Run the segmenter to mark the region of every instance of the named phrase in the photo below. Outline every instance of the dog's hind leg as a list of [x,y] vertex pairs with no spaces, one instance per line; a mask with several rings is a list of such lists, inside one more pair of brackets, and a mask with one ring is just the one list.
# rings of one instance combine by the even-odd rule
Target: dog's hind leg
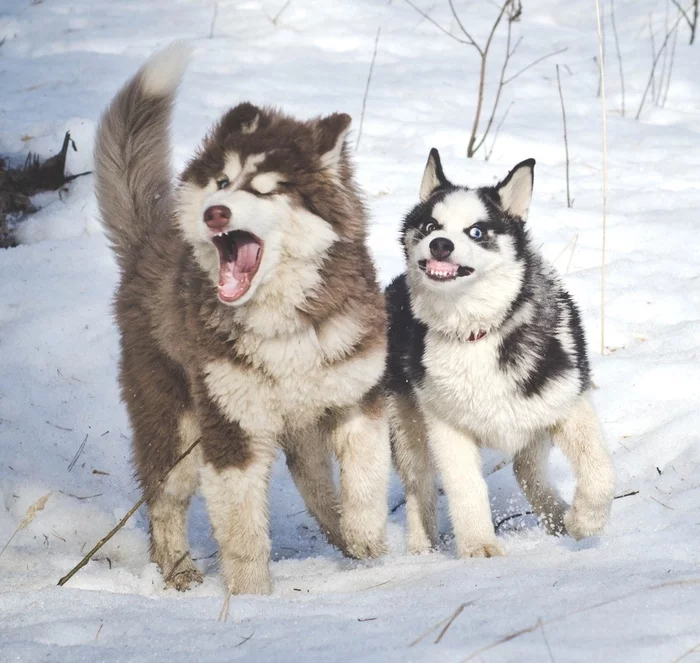
[[327,443],[318,430],[314,429],[284,441],[284,446],[287,466],[308,510],[317,521],[331,544],[343,550],[344,546],[340,531],[340,505],[337,490],[333,480],[333,471],[331,453]]
[[[166,585],[182,591],[188,589],[191,585],[202,581],[202,576],[190,556],[187,538],[187,516],[190,500],[198,486],[201,450],[196,447],[186,457],[177,464],[154,494],[147,499],[149,511],[151,542],[151,556],[161,569]],[[182,452],[187,449],[199,438],[199,431],[193,414],[187,412],[181,416],[179,430]]]
[[523,492],[531,504],[541,523],[550,534],[560,535],[565,533],[564,518],[567,506],[549,480],[547,466],[551,446],[550,442],[545,436],[541,435],[534,438],[527,446],[516,453],[514,458],[513,467],[516,478]]
[[346,554],[356,558],[376,557],[386,552],[386,524],[388,512],[388,490],[391,468],[391,459],[388,424],[383,396],[377,392],[368,397],[360,404],[342,413],[334,424],[333,437],[335,451],[340,463],[341,505],[340,527]]
[[123,350],[120,377],[122,396],[129,412],[133,434],[132,443],[136,468],[142,491],[146,497],[149,516],[151,559],[160,567],[167,587],[185,590],[194,582],[202,582],[202,577],[190,557],[186,527],[188,509],[191,497],[198,485],[198,466],[199,454],[197,448],[171,470],[164,481],[164,475],[182,452],[198,438],[197,426],[192,411],[187,381],[180,367],[148,342],[149,336],[148,330],[140,325],[146,317],[134,316],[135,322],[123,330]]
[[414,554],[426,552],[437,545],[437,493],[434,470],[429,453],[427,435],[422,415],[411,398],[393,393],[387,400],[391,433],[392,453],[395,465],[404,486],[408,532],[408,552]]
[[572,507],[567,513],[564,520],[568,533],[576,539],[599,534],[603,529],[607,521],[614,494],[615,477],[612,459],[604,444],[598,419],[586,393],[580,397],[568,417],[552,429],[554,442],[570,460],[577,483]]

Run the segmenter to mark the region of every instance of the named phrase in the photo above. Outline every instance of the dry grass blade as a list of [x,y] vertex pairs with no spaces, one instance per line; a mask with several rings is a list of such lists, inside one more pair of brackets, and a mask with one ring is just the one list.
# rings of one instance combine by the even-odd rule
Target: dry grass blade
[[365,91],[363,99],[361,115],[357,140],[356,145],[356,151],[358,150],[362,134],[366,105],[373,71],[377,54],[379,40],[381,31],[381,27],[378,27],[374,44],[374,49],[366,84]]
[[566,185],[567,207],[571,209],[570,182],[570,174],[568,141],[568,137],[566,115],[560,76],[559,66],[557,63],[556,68],[557,82],[561,105],[563,120],[564,141],[565,147],[565,163]]
[[473,660],[482,654],[510,641],[524,634],[533,632],[542,626],[559,622],[572,616],[593,610],[622,601],[648,591],[654,591],[672,587],[691,586],[700,585],[700,578],[692,578],[684,580],[671,581],[638,589],[617,597],[605,600],[592,605],[582,607],[547,620],[539,619],[537,623],[532,626],[522,629],[504,636],[498,640],[475,651],[461,662],[466,663]]
[[88,563],[95,553],[103,547],[124,525],[138,509],[148,498],[152,491],[156,489],[168,476],[173,469],[185,458],[189,455],[196,446],[200,443],[200,439],[197,439],[183,452],[163,474],[155,484],[144,490],[143,495],[135,505],[131,508],[114,528],[104,537],[82,558],[80,562],[58,581],[58,586],[63,586],[82,568]]
[[18,526],[0,551],[0,557],[4,553],[7,548],[18,532],[26,528],[33,522],[36,517],[36,514],[44,509],[52,493],[50,492],[41,497],[30,506]]
[[691,654],[700,651],[700,641],[694,646],[682,654],[682,655],[675,659],[670,663],[678,663],[683,660],[687,658]]
[[414,646],[419,643],[436,630],[443,626],[442,630],[434,642],[436,645],[444,635],[452,623],[465,607],[473,604],[473,601],[461,604],[454,613],[431,627],[417,638],[409,644],[409,648]]
[[227,592],[220,611],[217,621],[221,622],[225,622],[228,620],[230,601],[232,594],[231,589],[227,587]]
[[463,602],[455,611],[441,631],[436,639],[435,638],[434,644],[438,644],[452,624],[461,613],[468,604]]
[[607,112],[604,61],[604,42],[602,28],[600,5],[600,0],[596,0],[596,12],[599,46],[602,121],[603,139],[603,221],[601,255],[601,330],[600,349],[601,355],[605,355],[605,271],[606,249],[607,211]]

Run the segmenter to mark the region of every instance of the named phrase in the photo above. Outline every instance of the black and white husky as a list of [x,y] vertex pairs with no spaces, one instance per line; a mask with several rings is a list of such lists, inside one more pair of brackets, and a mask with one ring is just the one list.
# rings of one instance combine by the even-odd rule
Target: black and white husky
[[[516,478],[548,532],[559,534],[567,532],[577,539],[600,533],[607,521],[614,490],[614,471],[602,439],[596,415],[589,399],[590,373],[579,312],[551,267],[543,261],[531,244],[525,225],[532,194],[534,159],[519,163],[498,186],[472,189],[452,184],[444,175],[437,150],[431,151],[420,189],[420,202],[406,217],[401,233],[408,269],[387,288],[389,323],[388,387],[394,458],[406,491],[409,552],[423,552],[437,542],[435,468],[441,473],[460,557],[503,555],[492,524],[486,481],[482,475],[480,447],[491,447],[513,456]],[[547,480],[547,459],[553,441],[570,460],[578,484],[571,509]]]

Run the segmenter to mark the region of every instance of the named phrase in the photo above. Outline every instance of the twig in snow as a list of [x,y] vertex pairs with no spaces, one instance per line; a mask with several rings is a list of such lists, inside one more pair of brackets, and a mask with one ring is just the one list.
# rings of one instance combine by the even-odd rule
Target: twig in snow
[[88,434],[86,434],[85,438],[79,447],[75,455],[67,468],[69,473],[72,470],[83,451],[85,447],[88,438]]
[[619,67],[621,87],[621,116],[625,118],[625,82],[624,77],[623,64],[615,18],[614,0],[610,0],[611,4],[610,11],[611,19]]
[[453,614],[434,625],[409,644],[409,648],[414,646],[419,643],[429,635],[444,625],[446,625],[436,641],[433,643],[436,644],[450,625],[463,609],[463,608],[473,604],[475,602],[471,601],[466,603],[461,604]]
[[524,634],[533,632],[542,625],[548,625],[559,622],[574,615],[586,612],[619,602],[647,591],[654,591],[666,588],[672,587],[692,585],[700,585],[700,578],[693,578],[685,580],[672,581],[646,587],[629,592],[623,595],[564,613],[547,620],[540,620],[534,625],[509,634],[492,643],[481,648],[470,654],[467,658],[463,659],[462,663],[466,663],[495,648]]
[[614,497],[613,499],[620,499],[639,494],[639,490],[634,490],[626,493],[621,494]]
[[210,29],[208,38],[211,39],[214,37],[216,23],[218,12],[218,2],[214,2],[214,11],[212,19],[210,26]]
[[661,107],[665,107],[670,87],[673,68],[675,57],[678,33],[678,29],[674,33],[672,45],[671,50],[670,61],[668,73],[666,79],[666,84],[662,99],[661,100]]
[[54,424],[47,420],[46,419],[46,423],[51,426],[58,429],[69,432],[73,432],[73,429]]
[[540,616],[538,619],[539,627],[543,637],[543,639],[547,648],[549,657],[551,663],[554,663],[554,658],[552,654],[551,648],[545,633],[544,624]]
[[1,557],[18,532],[26,528],[33,522],[36,517],[36,514],[44,509],[48,500],[53,492],[49,492],[30,505],[23,518],[0,552]]
[[447,623],[440,632],[436,639],[435,638],[434,644],[438,644],[457,617],[460,615],[463,610],[467,605],[467,603],[462,603],[455,611],[449,619]]
[[381,27],[378,27],[374,44],[374,50],[366,83],[362,106],[360,122],[357,141],[356,144],[356,151],[358,150],[362,134],[363,125],[367,100],[371,82],[372,75],[375,63],[380,35]]
[[[579,236],[579,232],[575,234],[573,243],[568,263],[565,271],[565,275],[568,275],[570,267],[576,247]],[[574,201],[572,199],[572,207]]]
[[244,644],[248,641],[254,636],[256,630],[252,630],[254,631],[248,636],[244,638],[237,644],[233,647],[235,648],[239,647]]
[[[562,52],[567,49],[561,49],[541,57],[535,60],[510,77],[506,77],[506,71],[512,57],[520,44],[520,39],[511,49],[511,39],[512,23],[519,18],[521,11],[520,5],[515,5],[513,0],[504,0],[483,47],[478,44],[466,28],[455,8],[453,0],[448,1],[452,14],[464,38],[454,35],[417,6],[410,0],[403,0],[443,33],[459,43],[474,47],[479,55],[480,63],[480,71],[475,112],[470,136],[467,149],[467,157],[471,158],[483,146],[495,119],[503,88],[523,73],[545,59]],[[477,138],[484,102],[484,92],[486,79],[487,59],[497,29],[505,14],[508,26],[506,50],[493,106],[485,128],[481,133],[481,137]]]
[[104,623],[102,622],[99,627],[98,629],[95,637],[95,641],[97,641],[99,637],[101,631],[103,627]]
[[694,646],[686,651],[680,656],[672,661],[672,663],[678,663],[688,657],[691,654],[700,651],[700,641]]
[[232,594],[231,588],[228,586],[226,593],[225,598],[220,611],[217,621],[222,622],[226,622],[228,619],[230,601]]
[[682,15],[677,18],[670,32],[667,33],[654,59],[651,70],[650,75],[637,112],[635,118],[637,120],[639,119],[648,93],[653,81],[657,64],[662,53],[665,50],[669,40],[672,35],[676,30],[682,18]]
[[682,8],[678,0],[671,0],[676,7],[685,19],[690,29],[690,39],[689,43],[691,46],[694,42],[698,20],[699,8],[699,0],[693,0],[692,10],[693,8],[693,16],[692,21],[689,17],[687,11]]
[[513,519],[530,515],[535,515],[534,511],[524,511],[526,512],[512,514],[507,516],[503,518],[494,525],[494,530],[498,531],[501,526],[507,522]]
[[570,186],[569,169],[569,157],[568,140],[566,116],[565,108],[560,78],[559,65],[556,65],[557,82],[561,105],[563,119],[565,154],[566,191],[567,199],[567,207],[571,208]]
[[80,562],[58,581],[58,586],[63,586],[69,580],[82,568],[88,563],[95,553],[103,547],[124,525],[160,484],[167,478],[170,473],[182,460],[188,456],[191,452],[200,442],[201,438],[198,438],[183,452],[163,474],[156,483],[144,490],[142,497],[136,503],[125,515],[115,527],[104,537],[84,556]]
[[288,8],[291,3],[292,0],[287,0],[271,21],[272,21],[273,25],[277,26],[278,21],[284,11]]
[[665,508],[669,510],[674,510],[673,508],[660,501],[654,497],[652,496],[650,496],[651,499],[659,504]]
[[501,119],[496,127],[492,144],[490,149],[485,156],[485,160],[489,161],[492,155],[495,148],[495,145],[499,136],[501,128],[507,117],[510,110],[515,102],[511,102],[503,115]]
[[600,341],[601,355],[605,355],[605,271],[607,216],[607,113],[604,64],[604,39],[600,8],[600,0],[596,0],[596,12],[599,46],[601,93],[602,126],[603,134],[603,206],[601,260],[601,337]]

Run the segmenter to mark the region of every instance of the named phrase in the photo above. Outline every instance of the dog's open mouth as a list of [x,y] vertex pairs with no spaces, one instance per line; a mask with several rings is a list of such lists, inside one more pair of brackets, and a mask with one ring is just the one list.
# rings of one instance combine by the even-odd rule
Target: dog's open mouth
[[418,261],[419,268],[424,271],[427,277],[433,280],[440,281],[449,281],[454,280],[459,277],[468,276],[475,271],[472,267],[458,265],[454,263],[434,260],[434,259],[422,260]]
[[234,302],[241,298],[248,290],[259,268],[263,252],[263,242],[252,234],[244,231],[235,230],[212,237],[213,242],[219,252],[220,268],[218,295],[221,301],[228,303]]

